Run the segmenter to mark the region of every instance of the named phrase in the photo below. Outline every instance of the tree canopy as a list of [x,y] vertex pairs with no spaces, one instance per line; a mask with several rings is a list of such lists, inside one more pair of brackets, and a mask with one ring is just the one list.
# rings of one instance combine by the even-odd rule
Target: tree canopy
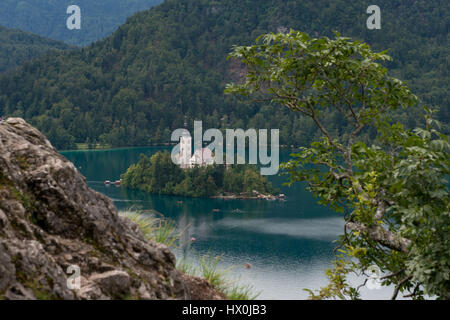
[[13,29],[8,29],[0,26],[0,40],[1,44],[0,51],[0,74],[13,69],[21,65],[50,51],[56,50],[58,51],[70,49],[70,46],[58,41],[47,39],[43,37],[19,30]]
[[[289,177],[289,184],[306,180],[311,191],[326,205],[343,214],[345,221],[344,233],[336,250],[335,268],[327,273],[330,280],[330,285],[310,294],[312,298],[359,298],[359,287],[349,285],[348,275],[352,272],[364,273],[376,265],[382,272],[382,285],[394,285],[393,299],[397,298],[399,292],[416,299],[421,299],[426,295],[443,299],[450,299],[450,205],[447,178],[449,174],[448,137],[439,132],[440,123],[432,118],[433,111],[426,109],[424,127],[410,130],[390,117],[397,108],[412,109],[418,100],[403,82],[390,76],[380,62],[390,60],[386,52],[373,52],[369,45],[337,35],[333,38],[311,38],[305,33],[291,30],[290,33],[264,34],[254,45],[235,47],[230,57],[241,60],[248,69],[242,82],[228,85],[227,92],[251,97],[258,101],[270,102],[287,107],[290,111],[303,114],[314,122],[323,136],[292,156],[292,160],[283,165]],[[328,128],[327,119],[331,112],[337,112],[349,130],[343,134],[336,134]],[[369,132],[373,137],[370,144],[363,137]]]
[[[118,27],[125,22],[128,17],[136,12],[147,9],[162,2],[162,0],[103,0],[99,1],[85,0],[79,0],[75,1],[71,0],[23,0],[19,1],[15,0],[2,0],[2,8],[0,11],[0,17],[1,25],[10,28],[16,28],[73,45],[88,45],[109,35]],[[81,30],[69,30],[66,26],[66,20],[70,15],[66,13],[67,9],[71,5],[78,5],[81,10]]]
[[177,165],[173,163],[169,153],[167,151],[156,153],[149,158],[142,154],[138,163],[132,164],[122,176],[124,186],[131,189],[141,190],[155,194],[163,194],[193,197],[207,197],[230,194],[237,195],[254,196],[254,191],[266,195],[274,195],[278,192],[267,179],[267,177],[261,176],[256,166],[246,165],[233,165],[229,167],[222,165],[196,166],[189,169],[182,169]]
[[[305,145],[320,135],[310,118],[277,109],[273,104],[244,103],[223,94],[224,84],[238,79],[245,69],[237,59],[225,60],[234,44],[251,45],[259,34],[292,28],[306,31],[317,36],[331,36],[333,29],[369,43],[377,50],[388,48],[395,60],[382,62],[390,69],[390,74],[407,82],[425,103],[442,108],[437,116],[445,125],[449,123],[447,43],[449,2],[444,0],[434,1],[397,2],[389,0],[377,1],[382,11],[382,30],[368,30],[366,26],[368,1],[325,0],[285,1],[268,0],[222,1],[198,0],[167,0],[160,5],[132,16],[109,37],[78,51],[49,55],[26,65],[13,73],[0,78],[0,113],[23,117],[47,135],[58,149],[74,148],[72,141],[83,143],[87,141],[119,146],[140,146],[170,142],[170,131],[183,126],[185,115],[191,130],[194,120],[202,120],[207,128],[233,128],[280,129],[280,145]],[[332,110],[325,121],[332,132],[341,134],[347,129],[338,112]],[[410,128],[417,126],[419,119],[415,114],[419,109],[412,112],[398,111],[397,117]],[[94,6],[101,1],[91,1]]]

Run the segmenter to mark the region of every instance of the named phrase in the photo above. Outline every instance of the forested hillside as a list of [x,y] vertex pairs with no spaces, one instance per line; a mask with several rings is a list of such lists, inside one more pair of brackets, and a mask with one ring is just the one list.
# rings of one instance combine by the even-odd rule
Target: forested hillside
[[[259,128],[281,128],[281,144],[296,145],[308,143],[316,132],[312,123],[275,105],[260,106],[255,104],[246,104],[223,94],[225,84],[245,71],[240,64],[226,58],[233,45],[251,44],[261,33],[282,31],[291,28],[306,32],[314,36],[331,36],[334,29],[344,35],[368,42],[376,50],[389,49],[389,53],[395,60],[388,65],[392,75],[404,80],[425,103],[442,108],[438,117],[448,124],[449,116],[448,83],[448,32],[450,11],[448,1],[378,1],[382,14],[382,30],[368,30],[366,25],[368,1],[322,0],[289,1],[261,0],[232,1],[184,0],[167,0],[161,5],[135,15],[108,38],[78,51],[51,55],[26,65],[15,73],[0,78],[0,113],[25,117],[45,133],[58,148],[72,148],[76,142],[94,141],[108,143],[115,146],[142,145],[169,141],[171,130],[182,126],[185,113],[191,126],[194,119],[204,121],[204,127]],[[411,127],[422,117],[410,111],[397,116]],[[335,113],[330,113],[328,120],[338,134],[343,130],[339,116]]]
[[[125,22],[127,17],[139,11],[147,9],[162,2],[164,0],[104,0],[98,1],[86,0],[1,0],[0,13],[0,25],[12,28],[17,28],[35,33],[45,37],[60,40],[73,45],[85,45],[109,35],[118,27]],[[80,30],[68,30],[66,26],[66,21],[69,16],[66,12],[69,5],[78,5],[81,10],[81,20],[82,22]]]
[[48,39],[29,33],[14,29],[8,29],[0,26],[0,73],[10,70],[24,63],[24,62],[42,55],[50,50],[65,50],[70,47],[64,43],[57,41]]

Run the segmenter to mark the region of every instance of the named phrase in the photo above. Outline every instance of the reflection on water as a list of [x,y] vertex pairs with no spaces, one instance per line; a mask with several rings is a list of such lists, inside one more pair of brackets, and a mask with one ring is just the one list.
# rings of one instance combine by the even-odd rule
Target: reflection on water
[[343,224],[342,219],[334,218],[330,218],[326,219],[322,218],[312,219],[291,219],[287,221],[283,218],[271,219],[255,219],[251,218],[243,220],[244,219],[230,218],[224,218],[216,224],[231,229],[241,230],[245,232],[250,232],[270,235],[287,236],[297,238],[311,239],[327,241],[327,242],[335,240],[336,238],[342,231]]
[[[222,267],[234,266],[231,272],[243,282],[253,285],[261,294],[259,298],[266,299],[304,299],[308,294],[301,289],[305,288],[315,289],[326,284],[325,269],[329,267],[332,259],[333,242],[343,231],[343,221],[338,215],[317,204],[315,198],[299,183],[290,188],[282,186],[284,177],[269,177],[276,187],[280,187],[287,197],[287,201],[237,200],[203,199],[153,195],[120,187],[103,185],[105,180],[117,180],[130,164],[137,162],[141,153],[148,155],[166,148],[154,147],[95,151],[85,151],[63,152],[64,156],[71,160],[85,177],[92,188],[112,198],[119,210],[131,208],[138,210],[154,210],[176,221],[180,230],[184,230],[180,247],[174,250],[178,258],[185,256],[189,258],[208,253],[214,256],[222,256]],[[371,291],[364,294],[373,298],[387,297],[384,290]],[[281,161],[289,159],[289,152],[281,151]],[[248,263],[252,264],[250,270],[243,267]],[[196,239],[193,243],[190,238]]]

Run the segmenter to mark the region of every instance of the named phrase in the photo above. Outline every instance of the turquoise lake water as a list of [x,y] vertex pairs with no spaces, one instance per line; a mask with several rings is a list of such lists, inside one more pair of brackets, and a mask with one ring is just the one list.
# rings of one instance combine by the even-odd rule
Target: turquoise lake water
[[[304,184],[297,184],[290,187],[281,186],[287,177],[274,176],[269,179],[287,195],[287,201],[233,200],[206,199],[151,195],[144,192],[128,190],[122,187],[104,186],[104,180],[117,180],[130,164],[137,162],[141,153],[148,155],[167,148],[155,147],[90,151],[70,151],[61,153],[75,164],[81,173],[85,176],[89,186],[113,199],[118,209],[154,210],[177,222],[180,229],[184,230],[180,246],[173,250],[179,260],[184,256],[190,258],[206,254],[222,256],[221,267],[226,268],[233,266],[230,275],[241,282],[249,284],[260,293],[259,299],[305,299],[308,295],[302,288],[316,289],[328,283],[323,271],[330,267],[333,256],[334,241],[343,231],[343,217],[317,204],[317,200],[306,190]],[[376,299],[388,297],[389,291],[363,289],[363,297]],[[289,151],[281,151],[281,162],[289,158]],[[245,264],[252,264],[250,269],[245,268]],[[221,212],[212,212],[218,208]],[[196,238],[192,243],[191,238]]]

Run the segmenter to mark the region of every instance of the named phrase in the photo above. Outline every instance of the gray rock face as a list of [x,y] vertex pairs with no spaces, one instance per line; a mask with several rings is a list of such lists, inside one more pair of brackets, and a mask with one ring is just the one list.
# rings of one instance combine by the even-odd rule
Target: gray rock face
[[[0,298],[9,299],[120,299],[124,298],[147,299],[219,299],[224,297],[204,281],[200,287],[202,292],[198,295],[192,290],[194,279],[184,275],[175,269],[175,257],[167,247],[147,241],[133,222],[119,216],[115,207],[110,199],[88,188],[83,177],[71,163],[57,152],[42,134],[20,118],[10,118],[0,124]],[[72,274],[67,272],[70,266],[77,266],[80,270],[80,287],[67,286]],[[199,280],[195,279],[196,289]]]

